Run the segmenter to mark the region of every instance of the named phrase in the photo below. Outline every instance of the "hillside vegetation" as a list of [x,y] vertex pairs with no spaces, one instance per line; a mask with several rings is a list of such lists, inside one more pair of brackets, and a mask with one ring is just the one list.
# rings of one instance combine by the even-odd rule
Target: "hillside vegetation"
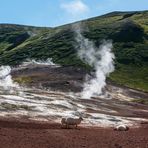
[[[140,12],[114,12],[101,16],[82,21],[81,22],[82,26],[84,27],[83,31],[83,35],[87,38],[94,41],[95,45],[98,47],[103,39],[111,39],[113,42],[113,51],[116,57],[115,64],[116,68],[115,72],[112,73],[108,79],[116,83],[141,90],[148,91],[148,11],[142,11]],[[81,67],[90,68],[89,66],[81,61],[77,55],[77,50],[75,46],[74,32],[73,32],[71,24],[66,25],[54,28],[46,28],[27,26],[4,24],[0,24],[0,65],[10,65],[14,66],[19,64],[23,61],[27,59],[40,59],[45,60],[50,57],[56,63],[63,65],[71,65]]]

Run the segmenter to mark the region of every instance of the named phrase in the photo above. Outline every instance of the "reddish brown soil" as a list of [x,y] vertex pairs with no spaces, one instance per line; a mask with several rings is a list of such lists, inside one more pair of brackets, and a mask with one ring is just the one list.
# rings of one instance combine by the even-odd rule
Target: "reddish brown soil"
[[114,131],[114,130],[110,128],[106,129],[102,128],[90,128],[80,127],[80,129],[61,129],[59,124],[53,123],[30,121],[11,119],[0,119],[0,148],[148,148],[148,124],[143,122],[142,127],[133,129],[131,129],[128,131]]

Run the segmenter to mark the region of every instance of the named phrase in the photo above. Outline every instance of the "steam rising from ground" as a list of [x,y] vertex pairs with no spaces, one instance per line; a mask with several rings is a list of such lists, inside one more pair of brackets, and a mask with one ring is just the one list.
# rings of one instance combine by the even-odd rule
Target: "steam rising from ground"
[[[15,92],[17,88],[20,92],[21,87],[17,84],[18,83],[13,82],[11,75],[11,70],[12,70],[10,66],[0,66],[0,87],[5,90],[10,90],[12,91],[15,87]],[[59,67],[60,66],[52,62],[52,59],[48,58],[46,61],[38,60],[39,61],[33,60],[28,60],[18,67],[20,68],[25,67],[29,65],[48,65],[55,66]]]
[[102,89],[105,87],[106,83],[106,76],[107,76],[112,72],[114,71],[114,63],[113,61],[115,57],[111,50],[112,50],[112,42],[110,41],[103,41],[99,48],[96,48],[93,42],[89,40],[82,35],[81,27],[80,24],[77,24],[73,26],[76,33],[76,40],[78,44],[79,48],[78,53],[79,57],[86,63],[93,67],[95,70],[95,77],[91,79],[90,79],[86,77],[86,81],[84,84],[84,88],[82,94],[82,98],[90,98],[94,95],[96,94],[99,95],[102,93]]
[[19,66],[26,66],[31,64],[34,65],[47,65],[56,66],[60,66],[58,65],[54,63],[53,63],[51,58],[47,58],[49,59],[42,61],[44,60],[37,60],[31,59],[33,60],[27,59],[25,63],[24,61],[22,65]]
[[0,87],[1,87],[6,90],[10,90],[9,89],[14,87],[18,87],[19,86],[15,83],[13,81],[10,72],[11,74],[11,67],[9,66],[1,66],[0,69]]

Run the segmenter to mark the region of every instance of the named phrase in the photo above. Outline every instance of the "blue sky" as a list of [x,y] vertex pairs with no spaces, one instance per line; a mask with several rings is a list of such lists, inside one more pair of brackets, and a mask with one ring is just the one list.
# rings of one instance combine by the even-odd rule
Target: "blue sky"
[[0,0],[0,23],[5,23],[20,24],[38,26],[45,26],[50,27],[57,26],[68,23],[83,19],[101,15],[109,12],[116,11],[133,11],[144,10],[148,10],[148,0]]

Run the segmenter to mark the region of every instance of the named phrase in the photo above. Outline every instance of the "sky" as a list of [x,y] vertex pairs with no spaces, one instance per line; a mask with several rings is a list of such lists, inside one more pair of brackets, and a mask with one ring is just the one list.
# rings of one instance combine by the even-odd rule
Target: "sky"
[[114,11],[131,11],[148,10],[148,0],[0,0],[0,23],[20,24],[27,25],[36,26],[53,27],[58,26],[69,23],[84,19],[102,15],[103,14],[108,13]]

